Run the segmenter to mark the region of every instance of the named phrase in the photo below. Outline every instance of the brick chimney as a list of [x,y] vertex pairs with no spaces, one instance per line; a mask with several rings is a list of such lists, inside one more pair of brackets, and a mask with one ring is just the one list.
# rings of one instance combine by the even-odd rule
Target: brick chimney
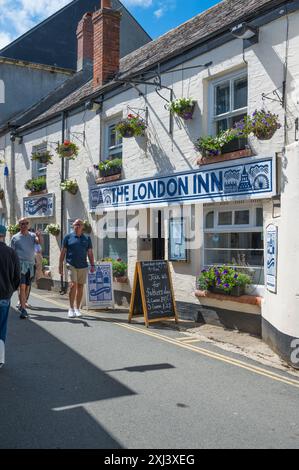
[[92,17],[92,13],[86,13],[81,20],[78,25],[77,30],[77,42],[78,46],[77,65],[77,71],[80,71],[88,67],[92,68],[93,62],[93,50],[94,34]]
[[120,51],[120,28],[121,12],[112,9],[111,2],[110,0],[102,0],[102,8],[93,14],[94,40],[94,71],[93,76],[94,84],[94,88],[99,88],[113,78],[114,75],[119,71]]

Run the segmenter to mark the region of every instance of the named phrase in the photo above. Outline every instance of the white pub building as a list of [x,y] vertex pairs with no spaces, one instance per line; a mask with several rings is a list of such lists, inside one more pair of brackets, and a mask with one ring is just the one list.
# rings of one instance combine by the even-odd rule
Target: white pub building
[[[299,0],[226,0],[121,59],[119,55],[119,28],[121,17],[106,0],[97,12],[84,16],[78,28],[78,65],[90,54],[93,65],[93,78],[53,105],[54,92],[26,113],[16,117],[0,129],[0,158],[3,162],[0,181],[5,196],[0,202],[0,216],[7,225],[15,223],[20,216],[30,217],[32,228],[45,229],[48,224],[58,224],[62,233],[57,237],[45,237],[44,255],[48,260],[54,287],[59,288],[58,262],[61,239],[71,228],[72,221],[77,218],[88,220],[92,226],[92,238],[97,260],[105,258],[121,259],[128,264],[127,277],[114,280],[115,295],[119,304],[129,304],[136,261],[159,259],[170,260],[179,315],[200,322],[213,322],[259,335],[291,365],[299,367],[296,349],[299,344],[299,279],[297,271],[299,262],[299,165],[298,125],[299,89]],[[280,125],[272,136],[266,139],[256,134],[236,138],[221,147],[221,154],[206,155],[194,145],[202,137],[219,135],[257,110],[272,116],[277,114]],[[197,279],[202,270],[213,266],[230,265],[251,275],[252,283],[247,286],[246,295],[236,297],[199,290]],[[115,129],[119,122],[131,115],[142,122],[145,130],[140,136],[122,137]],[[194,104],[189,117],[169,111],[171,103],[181,98],[191,99]],[[73,159],[59,158],[55,148],[66,140],[78,145],[78,155]],[[43,176],[46,183],[37,193],[24,188],[26,181]],[[76,180],[79,190],[75,195],[61,190],[60,181]],[[46,151],[52,155],[53,164],[46,165],[30,156]],[[115,161],[101,170],[97,169],[99,162]]]

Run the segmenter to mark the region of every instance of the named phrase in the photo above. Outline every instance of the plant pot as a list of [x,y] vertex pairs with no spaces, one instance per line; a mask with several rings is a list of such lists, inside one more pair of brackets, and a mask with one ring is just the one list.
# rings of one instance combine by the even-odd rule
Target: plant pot
[[60,235],[60,231],[56,231],[58,232],[49,232],[49,234],[55,237],[58,237]]
[[247,138],[237,138],[228,143],[223,146],[221,152],[223,154],[235,152],[241,150],[243,150],[247,148],[248,142]]
[[71,190],[67,190],[70,194],[75,195],[78,193],[79,188],[78,187],[76,188]]
[[239,297],[245,294],[245,287],[241,286],[243,287],[238,286],[234,287],[230,292],[227,292],[220,288],[213,286],[208,289],[208,291],[213,293],[218,294],[229,296]]
[[121,132],[121,136],[124,138],[130,138],[134,137],[135,133],[134,129],[127,129],[123,132]]
[[117,167],[115,168],[111,168],[107,170],[100,170],[100,177],[107,177],[116,175],[121,174],[122,169]]
[[39,155],[38,161],[41,163],[46,165],[49,164],[49,157],[41,155],[40,157]]
[[266,128],[262,131],[254,131],[254,135],[260,140],[264,141],[269,140],[273,137],[276,131],[276,129],[266,129]]
[[195,107],[195,103],[192,107],[186,108],[183,112],[179,113],[178,112],[178,116],[185,120],[191,120],[193,117]]
[[69,158],[73,157],[74,153],[74,150],[70,149],[65,149],[67,150],[62,150],[61,153],[61,157],[64,158]]
[[120,283],[124,284],[128,282],[128,280],[127,276],[117,276],[119,277],[114,276],[114,282],[119,283]]

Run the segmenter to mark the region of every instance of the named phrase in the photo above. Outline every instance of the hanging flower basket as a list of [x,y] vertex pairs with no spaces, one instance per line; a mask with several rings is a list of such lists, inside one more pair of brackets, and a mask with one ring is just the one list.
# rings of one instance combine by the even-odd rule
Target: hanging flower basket
[[8,226],[7,231],[12,235],[14,235],[20,232],[20,229],[19,224],[12,224]]
[[186,99],[187,98],[181,98],[171,102],[169,109],[172,114],[176,114],[180,117],[185,120],[191,120],[193,117],[196,101],[190,98]]
[[59,145],[56,150],[60,158],[66,158],[74,160],[78,155],[79,153],[79,147],[75,144],[69,141],[64,141],[64,143]]
[[79,188],[78,184],[76,180],[73,180],[69,179],[71,180],[66,180],[61,183],[60,186],[60,187],[62,191],[66,191],[73,195],[76,195],[78,192]]
[[131,138],[137,136],[143,136],[145,132],[147,126],[143,119],[138,116],[131,114],[129,114],[127,118],[119,122],[116,126],[116,132],[123,138]]
[[92,227],[88,220],[84,220],[83,224],[84,224],[83,228],[83,232],[87,234],[91,234],[92,232]]
[[45,232],[53,236],[57,237],[60,233],[60,226],[57,224],[50,224],[46,227]]
[[274,135],[277,130],[281,128],[281,125],[279,121],[279,116],[268,111],[264,110],[256,110],[251,116],[245,116],[243,120],[235,124],[235,128],[241,137],[248,137],[251,133],[255,136],[260,140],[270,140]]
[[52,157],[53,159],[53,155],[48,151],[45,151],[40,153],[38,152],[32,154],[31,159],[33,161],[38,161],[43,164],[47,165],[49,164],[53,164]]
[[0,200],[3,200],[5,196],[5,193],[3,189],[0,189]]

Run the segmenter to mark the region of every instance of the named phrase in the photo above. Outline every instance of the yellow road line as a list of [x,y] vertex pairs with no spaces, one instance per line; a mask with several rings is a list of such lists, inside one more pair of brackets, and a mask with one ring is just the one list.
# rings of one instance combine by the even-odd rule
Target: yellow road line
[[[294,379],[288,378],[257,366],[251,365],[237,359],[214,352],[189,344],[184,341],[181,341],[177,339],[172,339],[155,332],[129,324],[119,323],[119,321],[113,321],[114,324],[123,328],[149,336],[160,340],[200,354],[205,356],[249,371],[256,374],[290,385],[299,389],[299,381]],[[57,305],[66,309],[67,307],[63,304],[51,299],[46,299],[38,294],[32,293],[32,296],[44,300],[46,300],[50,303]],[[110,323],[112,319],[104,318],[100,316],[96,316],[100,320]]]

